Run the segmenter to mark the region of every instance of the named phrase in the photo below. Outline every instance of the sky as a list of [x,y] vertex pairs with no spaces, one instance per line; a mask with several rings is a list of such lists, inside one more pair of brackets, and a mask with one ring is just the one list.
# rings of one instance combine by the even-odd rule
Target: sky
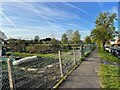
[[[98,16],[100,12],[105,12],[107,11],[113,13],[117,13],[118,15],[118,3],[116,2],[92,2],[3,2],[1,6],[0,4],[0,17],[2,18],[0,24],[2,27],[0,31],[4,32],[8,38],[13,38],[30,39],[34,39],[34,38],[37,34],[41,39],[51,37],[49,38],[53,38],[53,37],[60,40],[63,33],[65,33],[67,30],[72,29],[73,31],[78,30],[79,30],[82,39],[86,38],[85,37],[85,36],[90,35],[91,30],[94,29],[95,25],[95,20],[97,16]],[[117,21],[115,21],[116,31],[118,28]]]

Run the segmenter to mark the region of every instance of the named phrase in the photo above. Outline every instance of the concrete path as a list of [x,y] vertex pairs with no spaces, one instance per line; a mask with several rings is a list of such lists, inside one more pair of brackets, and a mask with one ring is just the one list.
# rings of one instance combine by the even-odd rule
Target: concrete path
[[65,82],[62,83],[59,88],[100,88],[100,84],[98,75],[97,74],[98,70],[99,72],[99,65],[101,61],[98,57],[97,54],[97,49],[95,49],[88,58],[84,59],[86,60],[82,62],[80,66],[69,75]]

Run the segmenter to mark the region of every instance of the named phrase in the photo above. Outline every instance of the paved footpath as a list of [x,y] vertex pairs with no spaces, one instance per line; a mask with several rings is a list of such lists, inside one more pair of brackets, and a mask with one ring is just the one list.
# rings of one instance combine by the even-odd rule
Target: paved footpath
[[75,70],[71,73],[70,74],[65,81],[65,82],[62,83],[59,88],[100,88],[100,84],[98,75],[97,74],[98,70],[99,72],[99,65],[101,61],[98,57],[97,54],[97,49],[96,49],[90,54],[91,55],[84,60],[86,61],[84,61],[79,65],[81,66],[78,66],[76,70]]

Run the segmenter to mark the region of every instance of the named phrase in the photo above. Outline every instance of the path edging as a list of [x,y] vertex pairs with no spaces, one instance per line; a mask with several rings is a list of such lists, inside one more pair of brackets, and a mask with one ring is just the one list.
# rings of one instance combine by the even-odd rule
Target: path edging
[[80,62],[71,69],[66,75],[62,77],[58,83],[53,86],[53,89],[57,89],[62,83],[63,82],[65,81],[69,74],[79,66],[82,62],[81,60]]

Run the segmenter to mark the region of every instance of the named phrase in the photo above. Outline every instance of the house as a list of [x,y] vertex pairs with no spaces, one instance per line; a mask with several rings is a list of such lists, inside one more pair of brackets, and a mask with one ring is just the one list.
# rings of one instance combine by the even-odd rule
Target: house
[[115,39],[111,39],[110,42],[110,43],[112,46],[117,45],[119,46],[120,44],[120,38],[113,38]]
[[115,44],[119,46],[120,46],[120,39],[116,39],[118,40],[115,40]]

